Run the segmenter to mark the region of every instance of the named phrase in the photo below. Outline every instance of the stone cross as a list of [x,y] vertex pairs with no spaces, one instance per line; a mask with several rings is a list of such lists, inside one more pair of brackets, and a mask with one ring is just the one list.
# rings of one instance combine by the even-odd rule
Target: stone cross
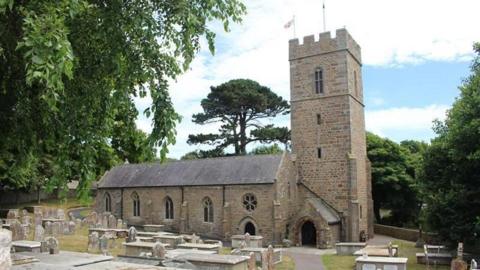
[[10,224],[10,229],[12,233],[12,241],[23,240],[24,240],[24,229],[21,223],[17,220],[12,220],[12,222]]
[[131,226],[133,227],[130,227],[128,231],[128,235],[127,242],[134,242],[136,241],[136,237],[137,231],[135,228],[136,227]]
[[256,265],[256,257],[254,252],[250,252],[249,254],[248,265],[248,270],[257,270]]
[[117,221],[114,215],[110,214],[108,217],[108,228],[111,228],[116,229],[117,227]]
[[109,240],[106,234],[103,234],[99,239],[99,243],[100,249],[103,255],[108,255],[108,240]]
[[166,252],[165,247],[161,242],[157,241],[154,245],[152,249],[152,256],[156,258],[162,259],[166,258],[165,257]]
[[3,229],[0,228],[0,269],[10,269],[12,264],[11,261],[10,249],[11,250],[12,235],[11,231]]
[[96,251],[98,249],[99,245],[99,239],[98,232],[93,232],[89,235],[88,240],[88,245],[87,250],[90,251]]
[[247,233],[249,232],[245,233],[244,240],[245,238],[245,243],[247,247],[251,247],[251,237],[249,233]]
[[34,236],[34,241],[36,241],[40,242],[44,240],[44,236],[45,232],[44,228],[40,225],[36,225],[35,227]]
[[59,252],[59,244],[58,240],[54,237],[47,237],[45,240],[47,244],[47,248],[48,248],[50,254],[58,254]]

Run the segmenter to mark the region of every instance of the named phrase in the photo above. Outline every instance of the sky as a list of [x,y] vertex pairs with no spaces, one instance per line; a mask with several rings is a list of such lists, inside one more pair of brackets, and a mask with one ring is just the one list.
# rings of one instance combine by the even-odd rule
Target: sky
[[[314,34],[318,40],[318,34],[324,30],[322,4],[325,3],[325,29],[334,35],[337,28],[346,28],[362,49],[364,98],[365,104],[366,130],[396,141],[411,139],[428,141],[435,136],[431,123],[435,119],[443,120],[459,92],[458,87],[469,73],[469,65],[473,57],[472,46],[475,41],[480,41],[480,33],[475,22],[480,5],[479,0],[458,0],[454,1],[436,0],[361,0],[244,0],[248,12],[241,23],[233,25],[227,34],[219,23],[211,21],[210,26],[217,34],[215,55],[210,53],[205,42],[189,69],[175,81],[171,81],[170,92],[175,108],[184,119],[177,127],[177,143],[169,148],[169,157],[178,158],[188,152],[209,147],[187,144],[188,135],[194,133],[214,133],[219,126],[213,124],[204,126],[194,124],[191,120],[192,114],[201,112],[200,101],[210,92],[210,86],[215,86],[232,79],[243,78],[254,79],[289,101],[289,81],[288,40],[296,37],[302,40],[303,36]],[[137,126],[148,133],[152,130],[151,120],[140,114]],[[265,121],[280,126],[290,126],[289,117],[285,116]],[[135,99],[137,108],[141,113],[152,102],[149,98]],[[295,27],[283,28],[295,16]]]

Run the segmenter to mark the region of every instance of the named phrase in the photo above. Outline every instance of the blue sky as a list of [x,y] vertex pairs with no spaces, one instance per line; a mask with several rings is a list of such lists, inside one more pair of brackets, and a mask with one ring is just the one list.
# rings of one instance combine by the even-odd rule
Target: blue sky
[[[480,7],[480,0],[458,0],[454,2],[443,0],[407,0],[395,1],[373,0],[325,0],[326,12],[326,30],[335,35],[335,29],[345,27],[362,48],[363,78],[366,108],[366,129],[399,142],[405,139],[430,140],[434,135],[431,129],[433,119],[444,119],[446,112],[458,94],[458,87],[469,72],[469,65],[472,58],[472,43],[480,40],[480,32],[472,21]],[[195,133],[216,132],[218,125],[201,126],[191,123],[191,115],[201,111],[200,100],[208,94],[210,86],[219,84],[235,78],[249,78],[269,87],[284,98],[289,100],[289,81],[288,40],[293,38],[293,26],[285,30],[284,25],[295,15],[295,36],[301,40],[303,36],[320,33],[323,29],[322,0],[245,0],[248,12],[241,24],[233,25],[230,32],[224,33],[221,25],[215,22],[210,23],[211,28],[217,33],[216,52],[212,57],[204,45],[187,72],[171,83],[170,92],[176,109],[184,118],[177,128],[177,144],[171,147],[169,156],[179,158],[187,152],[208,147],[186,145],[188,134]],[[151,132],[151,121],[141,114],[137,122],[138,127],[147,132]],[[264,122],[289,127],[289,117],[282,117]],[[137,107],[140,112],[151,103],[151,99],[135,99]]]

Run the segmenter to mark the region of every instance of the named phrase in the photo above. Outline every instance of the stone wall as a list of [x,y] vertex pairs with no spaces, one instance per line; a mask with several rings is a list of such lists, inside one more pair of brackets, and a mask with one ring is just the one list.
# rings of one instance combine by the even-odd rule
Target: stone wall
[[[386,235],[398,239],[414,242],[418,240],[419,235],[419,231],[415,229],[410,229],[392,226],[383,225],[379,224],[374,224],[374,230],[375,234]],[[424,241],[428,243],[433,243],[437,242],[437,235],[434,233],[425,233],[424,231],[423,236]]]

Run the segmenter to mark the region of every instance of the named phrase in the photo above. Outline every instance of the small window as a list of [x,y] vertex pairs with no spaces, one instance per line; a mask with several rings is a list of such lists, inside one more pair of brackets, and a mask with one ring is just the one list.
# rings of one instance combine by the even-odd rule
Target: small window
[[140,216],[140,200],[138,194],[135,192],[133,192],[131,197],[133,201],[133,216]]
[[204,222],[207,222],[212,223],[213,221],[213,204],[210,198],[206,197],[203,201],[204,217]]
[[321,148],[317,148],[317,154],[318,158],[322,158],[322,149]]
[[254,194],[248,193],[243,196],[243,202],[244,208],[248,211],[253,211],[256,209],[257,205],[257,200]]
[[321,115],[319,114],[316,115],[317,123],[319,126],[321,123]]
[[174,219],[174,209],[173,202],[171,198],[167,196],[165,200],[165,219]]
[[109,192],[105,193],[105,211],[107,212],[111,212],[111,197],[109,193],[107,193]]
[[363,212],[362,205],[359,206],[359,211],[360,213],[359,214],[361,220],[363,217]]
[[323,71],[321,68],[317,68],[315,71],[315,91],[317,94],[321,94],[324,93],[323,78]]

